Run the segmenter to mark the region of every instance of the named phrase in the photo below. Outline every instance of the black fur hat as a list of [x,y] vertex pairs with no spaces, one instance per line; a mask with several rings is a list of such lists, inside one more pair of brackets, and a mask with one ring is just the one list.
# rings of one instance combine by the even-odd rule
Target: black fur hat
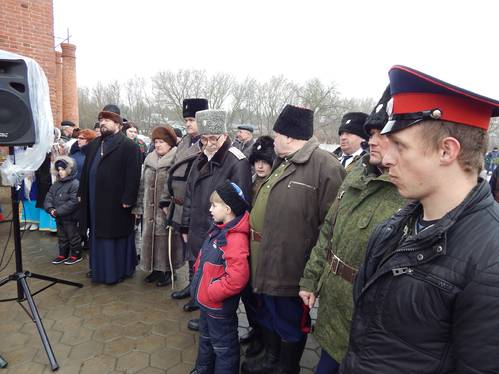
[[120,109],[117,105],[113,104],[106,104],[102,110],[102,111],[115,113],[116,114],[121,115],[121,113]]
[[272,166],[275,159],[276,155],[274,148],[274,140],[269,136],[260,136],[255,142],[252,147],[252,150],[248,160],[252,166],[257,161],[262,160]]
[[187,99],[184,99],[183,102],[182,106],[183,110],[183,118],[191,117],[194,118],[196,117],[196,112],[209,109],[208,108],[208,103],[207,99],[201,98],[191,98]]
[[300,107],[293,106],[288,104],[281,112],[274,125],[273,130],[280,134],[287,136],[294,139],[305,140],[309,140],[313,135],[313,121],[314,113],[312,110]]
[[243,192],[239,186],[227,179],[223,184],[216,188],[216,192],[218,193],[220,197],[231,209],[233,213],[237,216],[244,214],[250,207],[245,197]]
[[369,135],[365,132],[364,128],[364,124],[368,116],[366,113],[360,112],[349,112],[344,115],[341,121],[341,124],[338,131],[338,136],[345,132],[357,135],[365,140],[369,140]]
[[370,130],[375,129],[382,130],[386,124],[389,118],[388,114],[386,110],[387,104],[391,98],[390,86],[388,85],[378,103],[370,114],[366,121],[364,125],[364,129],[366,133],[370,135]]

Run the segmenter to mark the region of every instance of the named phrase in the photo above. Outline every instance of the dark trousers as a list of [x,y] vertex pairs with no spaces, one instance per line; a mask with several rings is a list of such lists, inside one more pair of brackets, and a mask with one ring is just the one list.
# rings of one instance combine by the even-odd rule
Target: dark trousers
[[249,282],[243,291],[242,291],[241,295],[241,299],[244,305],[248,322],[250,327],[254,328],[258,328],[257,313],[258,303],[256,295],[254,294],[250,283]]
[[71,256],[81,257],[81,239],[80,234],[77,227],[77,222],[73,221],[69,221],[57,220],[57,234],[59,249],[59,255],[66,257]]
[[332,357],[323,349],[322,348],[320,359],[318,364],[316,368],[315,374],[337,374],[339,370],[339,363]]
[[305,338],[310,331],[311,320],[309,314],[310,309],[303,302],[300,297],[285,297],[273,296],[265,294],[258,294],[257,297],[259,301],[258,318],[258,323],[268,330],[280,336],[281,340],[292,343],[300,341]]
[[224,317],[215,317],[201,310],[199,326],[199,341],[198,356],[196,362],[196,369],[198,374],[235,374],[239,373],[240,348],[238,338],[238,321],[236,312],[232,315]]

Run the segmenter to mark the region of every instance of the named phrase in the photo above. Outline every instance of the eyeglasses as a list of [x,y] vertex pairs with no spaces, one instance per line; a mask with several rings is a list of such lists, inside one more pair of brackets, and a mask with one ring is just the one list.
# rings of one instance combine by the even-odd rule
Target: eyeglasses
[[223,135],[224,134],[222,134],[217,137],[218,136],[201,136],[200,140],[202,144],[213,143],[211,144],[216,144]]

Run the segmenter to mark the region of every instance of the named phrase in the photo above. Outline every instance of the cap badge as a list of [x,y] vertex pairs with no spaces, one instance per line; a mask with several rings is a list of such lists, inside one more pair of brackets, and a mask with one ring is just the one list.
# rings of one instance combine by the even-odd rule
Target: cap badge
[[263,147],[260,145],[259,145],[257,146],[257,150],[259,150]]
[[380,112],[383,107],[383,104],[379,104],[376,108],[375,111],[376,113]]
[[442,112],[438,109],[436,109],[432,111],[430,115],[432,119],[437,119],[441,118],[442,114]]
[[352,121],[350,119],[346,121],[346,124],[348,124]]

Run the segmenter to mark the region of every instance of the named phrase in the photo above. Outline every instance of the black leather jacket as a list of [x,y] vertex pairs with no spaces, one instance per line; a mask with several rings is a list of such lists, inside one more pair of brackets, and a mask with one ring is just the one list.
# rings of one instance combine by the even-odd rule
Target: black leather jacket
[[492,198],[487,182],[480,181],[463,202],[433,225],[415,235],[411,235],[411,228],[415,220],[421,213],[421,205],[417,203],[410,204],[375,230],[369,241],[364,265],[360,269],[354,288],[355,309],[352,324],[349,349],[339,372],[360,374],[365,373],[499,373],[499,207]]

